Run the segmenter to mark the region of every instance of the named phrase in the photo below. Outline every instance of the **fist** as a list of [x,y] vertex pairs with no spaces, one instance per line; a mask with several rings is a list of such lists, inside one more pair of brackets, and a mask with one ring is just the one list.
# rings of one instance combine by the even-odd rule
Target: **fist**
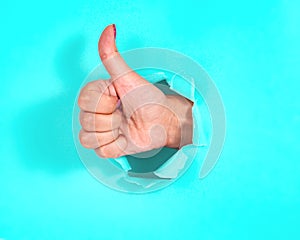
[[115,25],[109,25],[102,33],[99,40],[98,47],[100,58],[111,78],[106,80],[97,80],[89,83],[82,89],[78,100],[78,104],[81,110],[80,115],[80,121],[82,128],[79,137],[81,143],[84,147],[94,149],[98,156],[105,158],[115,158],[120,156],[138,153],[166,146],[174,148],[178,148],[192,142],[192,132],[193,126],[191,109],[193,104],[182,96],[166,95],[135,72],[127,65],[118,52],[116,47],[115,40],[116,32]]

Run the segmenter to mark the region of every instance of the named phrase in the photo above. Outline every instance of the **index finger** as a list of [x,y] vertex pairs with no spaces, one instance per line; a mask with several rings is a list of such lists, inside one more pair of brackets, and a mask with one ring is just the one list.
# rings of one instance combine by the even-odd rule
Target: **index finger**
[[99,80],[97,81],[89,82],[81,91],[78,100],[78,104],[81,110],[88,112],[106,114],[110,114],[115,111],[115,110],[117,106],[118,98],[115,94],[111,94],[112,90],[108,87],[112,86],[109,81],[105,80]]

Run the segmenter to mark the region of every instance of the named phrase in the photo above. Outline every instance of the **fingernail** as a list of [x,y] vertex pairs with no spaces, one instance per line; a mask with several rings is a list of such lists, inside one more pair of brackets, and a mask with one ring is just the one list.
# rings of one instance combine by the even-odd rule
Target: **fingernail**
[[113,24],[114,33],[114,37],[116,40],[116,28],[115,24]]

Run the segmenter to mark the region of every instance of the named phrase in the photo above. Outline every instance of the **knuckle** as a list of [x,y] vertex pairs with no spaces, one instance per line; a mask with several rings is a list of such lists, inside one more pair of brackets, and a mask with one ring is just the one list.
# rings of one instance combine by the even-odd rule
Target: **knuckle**
[[83,96],[81,94],[78,99],[77,103],[79,107],[79,108],[84,109],[85,109],[86,103],[86,102]]
[[103,158],[117,158],[123,155],[122,154],[120,151],[116,151],[112,149],[109,145],[107,145],[105,146],[100,147],[95,150],[98,156],[102,157]]
[[89,110],[87,109],[90,101],[90,95],[86,89],[84,87],[81,91],[79,96],[78,99],[77,103],[80,109],[81,108],[83,110]]
[[100,93],[104,91],[107,87],[107,81],[105,80],[93,80],[95,81],[91,81],[86,84],[84,88],[86,90],[91,90],[100,92]]
[[87,135],[84,131],[80,131],[79,138],[81,145],[87,148],[89,147],[88,140],[87,139]]
[[86,89],[94,88],[95,86],[96,81],[91,81],[87,83],[83,89],[87,90]]
[[81,125],[84,129],[88,131],[92,131],[93,120],[90,113],[81,113],[80,117],[80,121]]
[[103,146],[102,148],[102,152],[106,158],[116,158],[120,156],[122,154],[118,151],[116,151],[110,148],[109,144],[108,146]]
[[82,88],[78,98],[78,105],[81,109],[86,110],[88,109],[86,109],[91,101],[92,101],[91,97],[92,97],[91,93],[97,91],[97,88],[95,88],[95,82],[89,82]]
[[110,156],[106,155],[105,151],[104,153],[103,151],[103,147],[98,147],[100,148],[95,149],[96,154],[102,158],[110,158]]
[[116,158],[120,156],[120,152],[115,150],[115,149],[110,146],[112,145],[107,145],[100,147],[102,153],[105,157],[106,158]]
[[107,147],[103,146],[104,147],[100,147],[99,149],[101,153],[104,158],[111,158],[112,157],[110,153],[110,151],[108,151]]

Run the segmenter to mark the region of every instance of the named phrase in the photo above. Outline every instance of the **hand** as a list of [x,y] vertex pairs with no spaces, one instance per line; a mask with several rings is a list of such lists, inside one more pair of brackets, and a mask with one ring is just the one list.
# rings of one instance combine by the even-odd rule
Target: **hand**
[[78,104],[81,109],[80,120],[82,127],[79,138],[84,147],[95,149],[96,153],[101,157],[108,158],[115,158],[120,156],[142,152],[166,146],[176,148],[192,143],[192,131],[193,127],[191,110],[192,103],[183,97],[175,95],[166,95],[135,72],[127,65],[118,52],[115,42],[115,38],[116,34],[115,25],[109,25],[103,32],[99,40],[98,47],[100,57],[104,65],[111,77],[109,80],[98,80],[87,84],[82,90],[78,100]]

